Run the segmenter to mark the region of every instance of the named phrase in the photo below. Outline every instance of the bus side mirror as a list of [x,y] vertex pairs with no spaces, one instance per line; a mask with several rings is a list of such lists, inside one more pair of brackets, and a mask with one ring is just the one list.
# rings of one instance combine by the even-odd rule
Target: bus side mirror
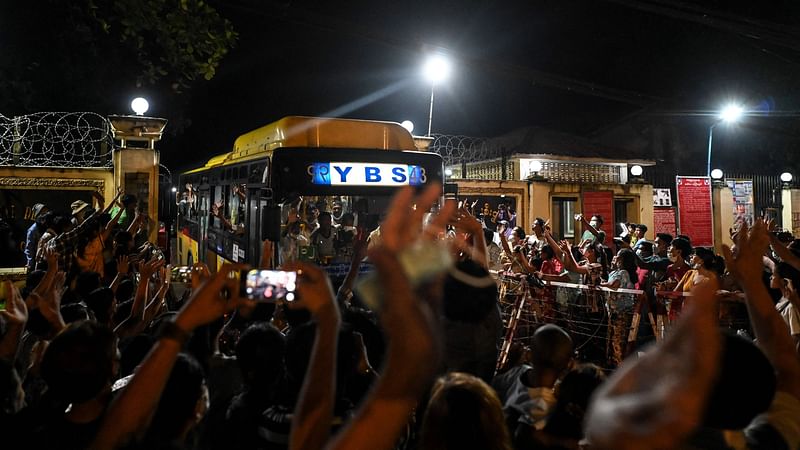
[[275,242],[280,241],[281,223],[281,208],[278,206],[266,206],[261,208],[261,241],[267,240]]

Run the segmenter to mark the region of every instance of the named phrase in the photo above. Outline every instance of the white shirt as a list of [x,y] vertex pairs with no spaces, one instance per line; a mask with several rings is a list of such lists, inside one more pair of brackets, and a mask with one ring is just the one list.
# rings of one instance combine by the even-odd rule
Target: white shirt
[[783,319],[786,323],[792,336],[800,334],[800,311],[791,303],[789,299],[782,297],[776,305],[776,308],[780,313]]

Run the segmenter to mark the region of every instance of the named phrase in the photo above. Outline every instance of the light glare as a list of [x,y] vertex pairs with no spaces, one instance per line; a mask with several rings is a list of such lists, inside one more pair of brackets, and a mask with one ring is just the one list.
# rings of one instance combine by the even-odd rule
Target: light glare
[[793,178],[793,176],[791,173],[785,172],[780,175],[780,177],[781,181],[787,183],[791,182]]
[[721,112],[719,118],[728,123],[733,123],[739,120],[744,113],[744,109],[740,106],[735,104],[727,105]]
[[532,162],[530,167],[533,172],[539,172],[542,170],[543,166],[542,162],[537,160]]
[[136,97],[138,98],[133,99],[131,103],[131,108],[135,113],[137,115],[143,115],[149,108],[149,103],[146,99],[141,97]]
[[402,127],[406,129],[409,133],[413,133],[414,125],[412,121],[408,120],[404,120],[401,124]]
[[724,175],[722,170],[718,169],[715,169],[711,171],[711,178],[717,180],[722,179],[723,175]]
[[424,74],[427,80],[433,84],[437,84],[445,80],[449,77],[451,66],[450,62],[442,55],[433,55],[428,58],[423,68]]
[[631,167],[630,171],[632,175],[637,177],[642,175],[643,171],[643,170],[642,166],[638,165],[635,165]]

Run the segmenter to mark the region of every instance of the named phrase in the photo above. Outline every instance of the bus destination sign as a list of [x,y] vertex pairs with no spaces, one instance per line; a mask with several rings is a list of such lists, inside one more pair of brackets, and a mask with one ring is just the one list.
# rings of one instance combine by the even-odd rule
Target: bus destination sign
[[315,162],[308,166],[307,171],[311,178],[311,182],[317,185],[358,186],[400,186],[407,185],[418,186],[427,183],[427,176],[425,168],[417,165],[382,163],[331,162]]

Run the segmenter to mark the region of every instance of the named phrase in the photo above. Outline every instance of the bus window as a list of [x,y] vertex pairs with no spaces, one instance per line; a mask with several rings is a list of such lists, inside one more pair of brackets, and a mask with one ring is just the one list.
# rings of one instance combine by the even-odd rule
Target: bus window
[[377,237],[380,233],[377,229],[391,198],[387,196],[306,196],[294,202],[282,205],[283,224],[279,249],[280,265],[295,260],[304,260],[327,266],[336,273],[340,272],[344,275],[354,254],[354,245],[360,233]]
[[246,213],[247,209],[246,207],[247,189],[245,184],[235,184],[231,187],[228,199],[228,208],[227,208],[229,220],[231,227],[230,231],[231,231],[237,234],[245,234]]

